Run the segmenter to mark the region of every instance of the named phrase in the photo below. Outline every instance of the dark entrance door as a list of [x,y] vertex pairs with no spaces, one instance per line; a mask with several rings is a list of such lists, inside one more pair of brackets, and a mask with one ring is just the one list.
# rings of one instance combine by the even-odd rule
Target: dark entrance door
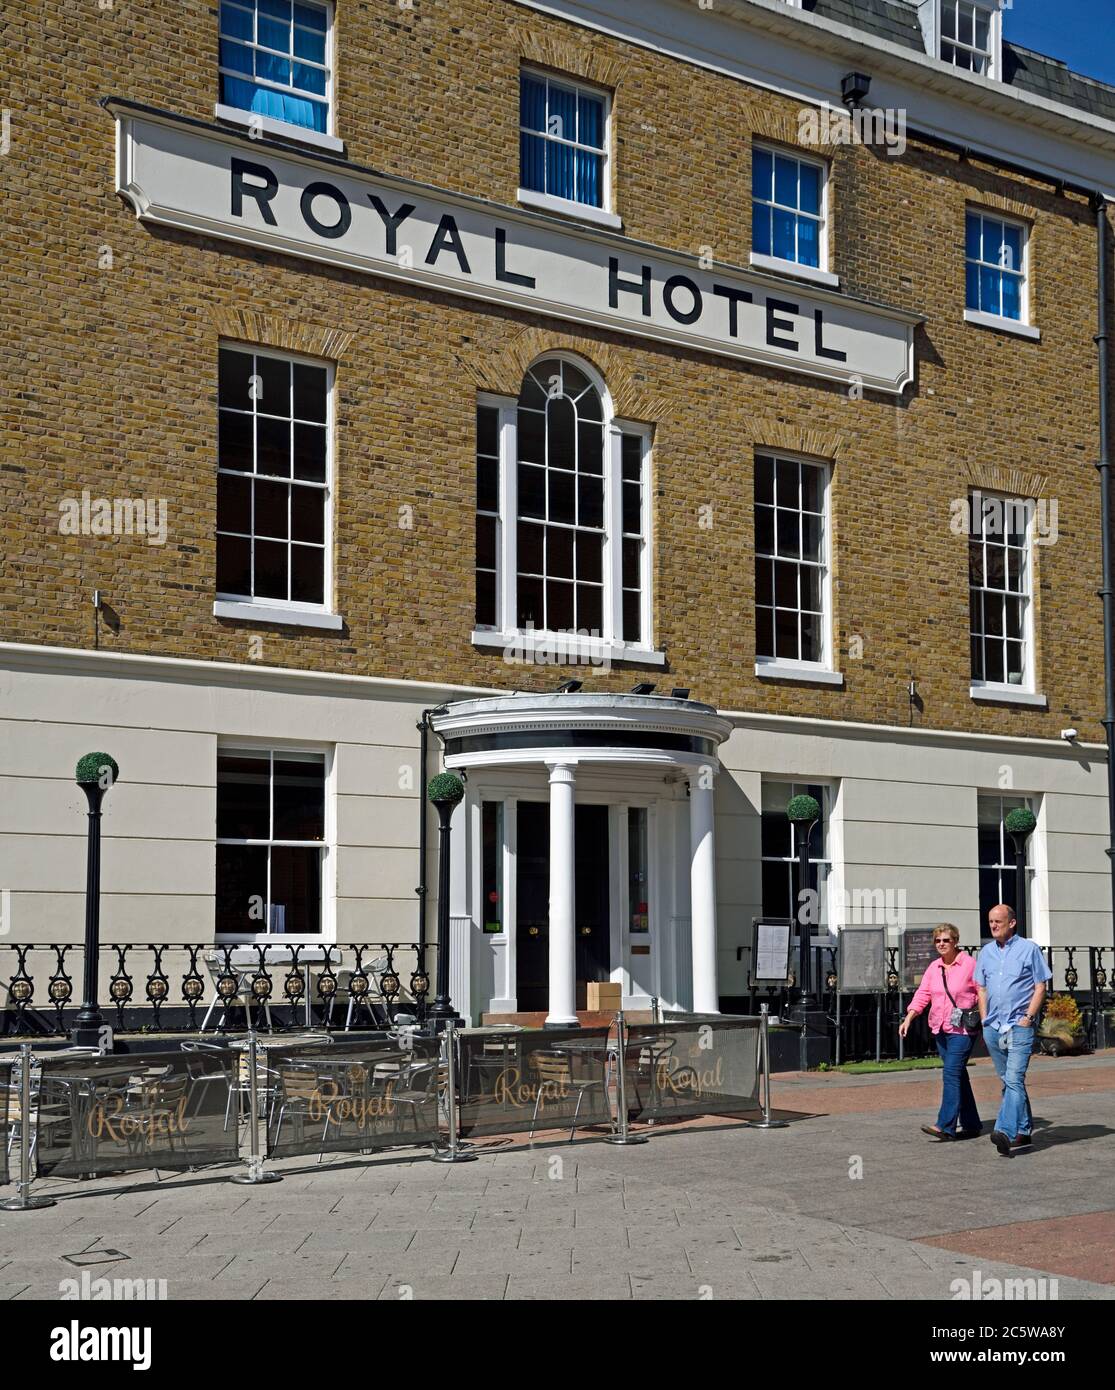
[[[517,807],[516,863],[517,933],[516,993],[519,1011],[543,1011],[549,1008],[548,974],[549,970],[549,803],[520,801]],[[608,807],[578,804],[575,808],[575,915],[577,992],[576,1008],[585,1009],[587,981],[607,979],[610,965],[609,860]]]
[[601,805],[584,805],[575,807],[575,871],[576,989],[576,1006],[580,1011],[586,1008],[586,983],[608,979],[610,963],[610,912],[608,807]]

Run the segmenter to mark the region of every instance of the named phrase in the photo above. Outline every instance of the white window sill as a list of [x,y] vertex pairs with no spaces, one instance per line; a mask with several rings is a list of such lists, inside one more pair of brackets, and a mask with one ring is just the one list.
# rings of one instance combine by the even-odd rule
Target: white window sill
[[214,108],[214,115],[221,120],[261,131],[265,134],[296,142],[310,145],[343,155],[345,151],[344,143],[335,137],[312,130],[308,128],[255,113],[217,103]]
[[840,282],[838,275],[789,260],[751,251],[749,263],[752,269],[790,276],[833,288],[838,290]]
[[1048,709],[1048,698],[1043,694],[1024,690],[1016,686],[1004,685],[972,685],[970,689],[970,698],[975,701],[994,703],[1007,703],[1044,709]]
[[524,206],[575,218],[616,230],[622,230],[622,221],[618,215],[588,204],[520,188],[517,191],[517,201]]
[[974,325],[1004,332],[1036,341],[1040,341],[1041,335],[1039,328],[1008,318],[989,314],[979,311],[964,309],[964,322]]
[[755,665],[755,675],[762,679],[782,680],[830,685],[842,687],[844,682],[843,674],[821,666],[785,661],[759,659]]
[[342,630],[344,619],[339,615],[320,610],[302,609],[252,602],[219,599],[213,602],[213,613],[215,617],[244,621],[331,630]]
[[[474,647],[502,651],[508,664],[543,664],[557,666],[568,664],[579,664],[603,666],[612,661],[628,662],[640,665],[665,666],[667,657],[664,652],[635,645],[566,633],[524,632],[503,633],[490,630],[473,630],[470,640]],[[558,655],[559,660],[538,660]]]

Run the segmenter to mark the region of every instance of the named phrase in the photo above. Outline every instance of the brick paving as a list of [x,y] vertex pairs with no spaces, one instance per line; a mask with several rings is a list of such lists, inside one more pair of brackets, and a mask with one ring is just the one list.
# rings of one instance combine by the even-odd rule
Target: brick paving
[[[87,1267],[92,1277],[166,1279],[169,1299],[185,1299],[821,1299],[829,1298],[950,1300],[956,1280],[1054,1277],[1060,1299],[1115,1299],[1112,1258],[1115,1230],[1115,1057],[1108,1055],[1034,1062],[1036,1141],[1031,1151],[1002,1160],[986,1140],[949,1145],[928,1142],[917,1128],[935,1108],[936,1081],[920,1075],[775,1077],[774,1099],[789,1127],[765,1132],[730,1121],[660,1127],[647,1145],[619,1148],[587,1135],[573,1145],[550,1141],[531,1148],[518,1137],[479,1142],[476,1161],[455,1166],[432,1163],[423,1151],[276,1163],[284,1182],[252,1188],[229,1184],[225,1172],[176,1175],[157,1183],[144,1174],[84,1185],[48,1180],[36,1188],[58,1198],[55,1208],[22,1214],[0,1213],[0,1299],[58,1299],[61,1282]],[[995,1081],[980,1077],[977,1094]]]

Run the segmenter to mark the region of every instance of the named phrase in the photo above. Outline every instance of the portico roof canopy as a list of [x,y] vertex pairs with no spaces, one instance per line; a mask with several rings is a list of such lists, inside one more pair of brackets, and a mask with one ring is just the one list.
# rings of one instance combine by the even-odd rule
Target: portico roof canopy
[[502,766],[541,762],[654,764],[691,770],[706,767],[719,771],[718,747],[731,733],[732,725],[707,704],[674,697],[604,693],[522,693],[452,702],[433,715],[433,727],[444,740],[446,767]]

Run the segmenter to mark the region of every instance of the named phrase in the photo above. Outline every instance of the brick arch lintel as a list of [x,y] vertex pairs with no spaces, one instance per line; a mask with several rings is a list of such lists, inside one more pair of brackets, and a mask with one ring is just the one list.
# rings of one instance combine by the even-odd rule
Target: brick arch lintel
[[582,43],[527,26],[520,26],[513,30],[512,41],[517,48],[522,60],[530,64],[578,77],[613,90],[618,88],[629,68],[628,62],[604,54],[590,42]]
[[757,450],[769,449],[836,462],[847,449],[849,442],[848,436],[838,431],[809,427],[793,426],[784,421],[769,421],[752,418],[740,421],[740,437],[750,439]]
[[597,370],[603,378],[611,395],[615,414],[620,418],[652,424],[664,418],[668,407],[662,398],[651,394],[634,377],[619,353],[609,344],[539,327],[532,327],[525,330],[500,350],[487,351],[478,344],[474,352],[457,356],[462,368],[481,390],[504,396],[518,397],[524,374],[532,363],[549,352],[564,351],[583,358]]
[[264,346],[334,361],[342,360],[353,340],[354,333],[321,325],[314,325],[243,309],[217,307],[211,314],[218,335],[232,340]]
[[969,463],[967,472],[971,487],[1015,497],[1038,499],[1043,495],[1050,482],[1049,476],[1039,471],[984,463]]

